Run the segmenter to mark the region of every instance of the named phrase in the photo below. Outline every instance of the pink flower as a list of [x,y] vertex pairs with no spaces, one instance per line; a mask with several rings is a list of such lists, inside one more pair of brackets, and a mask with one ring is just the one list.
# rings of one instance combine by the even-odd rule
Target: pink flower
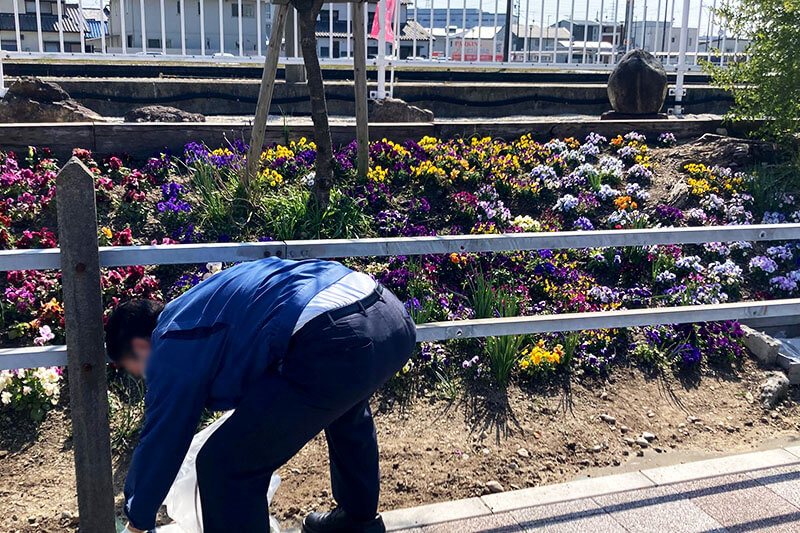
[[44,325],[39,328],[39,336],[34,339],[34,345],[41,346],[55,338],[55,336],[48,325]]

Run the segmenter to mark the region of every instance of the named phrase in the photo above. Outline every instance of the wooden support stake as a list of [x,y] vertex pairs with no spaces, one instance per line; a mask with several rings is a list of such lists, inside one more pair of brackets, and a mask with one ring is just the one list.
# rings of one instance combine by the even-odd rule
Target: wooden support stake
[[91,172],[74,156],[61,170],[56,181],[56,200],[64,302],[70,401],[80,527],[81,533],[108,533],[115,530],[114,498],[112,475],[104,334],[94,182]]
[[369,161],[369,137],[367,87],[366,74],[366,54],[364,12],[364,5],[361,1],[353,4],[354,57],[354,73],[355,107],[357,127],[357,172],[359,178],[365,179],[368,171]]
[[247,157],[246,171],[244,178],[246,185],[256,175],[262,151],[266,125],[277,72],[277,68],[284,28],[288,12],[290,8],[289,3],[280,3],[278,7],[276,17],[272,27],[260,88]]

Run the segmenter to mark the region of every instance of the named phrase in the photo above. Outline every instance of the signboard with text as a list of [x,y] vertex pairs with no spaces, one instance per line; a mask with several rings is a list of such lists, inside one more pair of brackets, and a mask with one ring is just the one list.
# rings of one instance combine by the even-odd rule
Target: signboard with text
[[462,61],[462,42],[463,44],[463,61],[503,61],[502,46],[502,39],[498,39],[494,52],[494,60],[492,51],[493,45],[493,40],[489,39],[460,39],[456,38],[451,41],[452,57],[453,61]]

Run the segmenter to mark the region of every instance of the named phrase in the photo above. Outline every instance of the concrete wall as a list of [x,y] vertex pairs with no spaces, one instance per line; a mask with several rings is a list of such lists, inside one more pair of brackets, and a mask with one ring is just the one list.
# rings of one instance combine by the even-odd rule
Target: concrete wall
[[[206,143],[210,147],[224,146],[235,139],[248,140],[250,135],[250,121],[239,121],[226,124],[214,123],[130,123],[118,124],[96,123],[52,124],[0,124],[0,150],[24,151],[29,146],[46,146],[52,149],[58,158],[66,160],[74,147],[87,148],[100,155],[123,151],[138,159],[145,159],[166,148],[181,154],[184,146],[189,141]],[[633,130],[652,136],[667,130],[682,138],[698,137],[704,133],[716,131],[721,125],[721,118],[704,118],[665,121],[643,120],[573,120],[569,118],[557,118],[533,121],[470,121],[406,124],[369,124],[370,139],[388,138],[395,141],[418,140],[426,135],[441,138],[467,137],[477,135],[511,139],[530,133],[537,140],[546,141],[554,137],[574,136],[581,138],[592,131],[608,136]],[[292,140],[302,137],[313,138],[313,127],[309,124],[293,124],[286,131],[282,125],[271,124],[266,127],[265,143],[283,143],[285,134]],[[332,141],[337,145],[349,143],[355,138],[355,125],[335,125],[331,126]],[[737,124],[742,130],[731,131],[732,134],[745,134],[754,124]]]
[[[435,117],[509,117],[527,115],[599,114],[610,109],[605,83],[573,84],[463,83],[420,83],[396,83],[394,96],[413,104],[433,111]],[[144,105],[158,103],[208,115],[250,115],[254,112],[259,82],[252,80],[76,79],[53,79],[81,103],[105,116],[121,116],[129,110]],[[310,111],[306,86],[302,84],[289,84],[279,81],[275,88],[271,113],[295,116],[308,115]],[[687,113],[723,113],[730,107],[731,97],[722,90],[706,86],[690,86],[684,103]],[[354,116],[353,87],[349,81],[326,82],[329,111],[331,115]]]

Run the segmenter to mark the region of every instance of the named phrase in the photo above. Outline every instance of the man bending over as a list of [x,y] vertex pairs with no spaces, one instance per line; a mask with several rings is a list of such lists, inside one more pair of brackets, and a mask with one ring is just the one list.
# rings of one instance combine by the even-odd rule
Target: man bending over
[[415,342],[415,326],[401,302],[368,276],[331,261],[308,260],[299,262],[271,258],[242,264],[217,273],[166,305],[147,300],[125,302],[113,311],[105,328],[108,356],[134,375],[144,375],[147,384],[145,421],[123,490],[129,531],[137,532],[154,528],[157,511],[166,496],[189,447],[204,408],[218,411],[236,409],[232,416],[215,431],[199,452],[196,465],[205,533],[267,533],[269,529],[266,493],[272,473],[300,450],[315,435],[324,429],[328,444],[333,495],[339,506],[330,513],[312,513],[303,520],[304,533],[382,533],[386,529],[377,511],[379,488],[378,449],[374,424],[368,402],[371,395],[407,362]]

